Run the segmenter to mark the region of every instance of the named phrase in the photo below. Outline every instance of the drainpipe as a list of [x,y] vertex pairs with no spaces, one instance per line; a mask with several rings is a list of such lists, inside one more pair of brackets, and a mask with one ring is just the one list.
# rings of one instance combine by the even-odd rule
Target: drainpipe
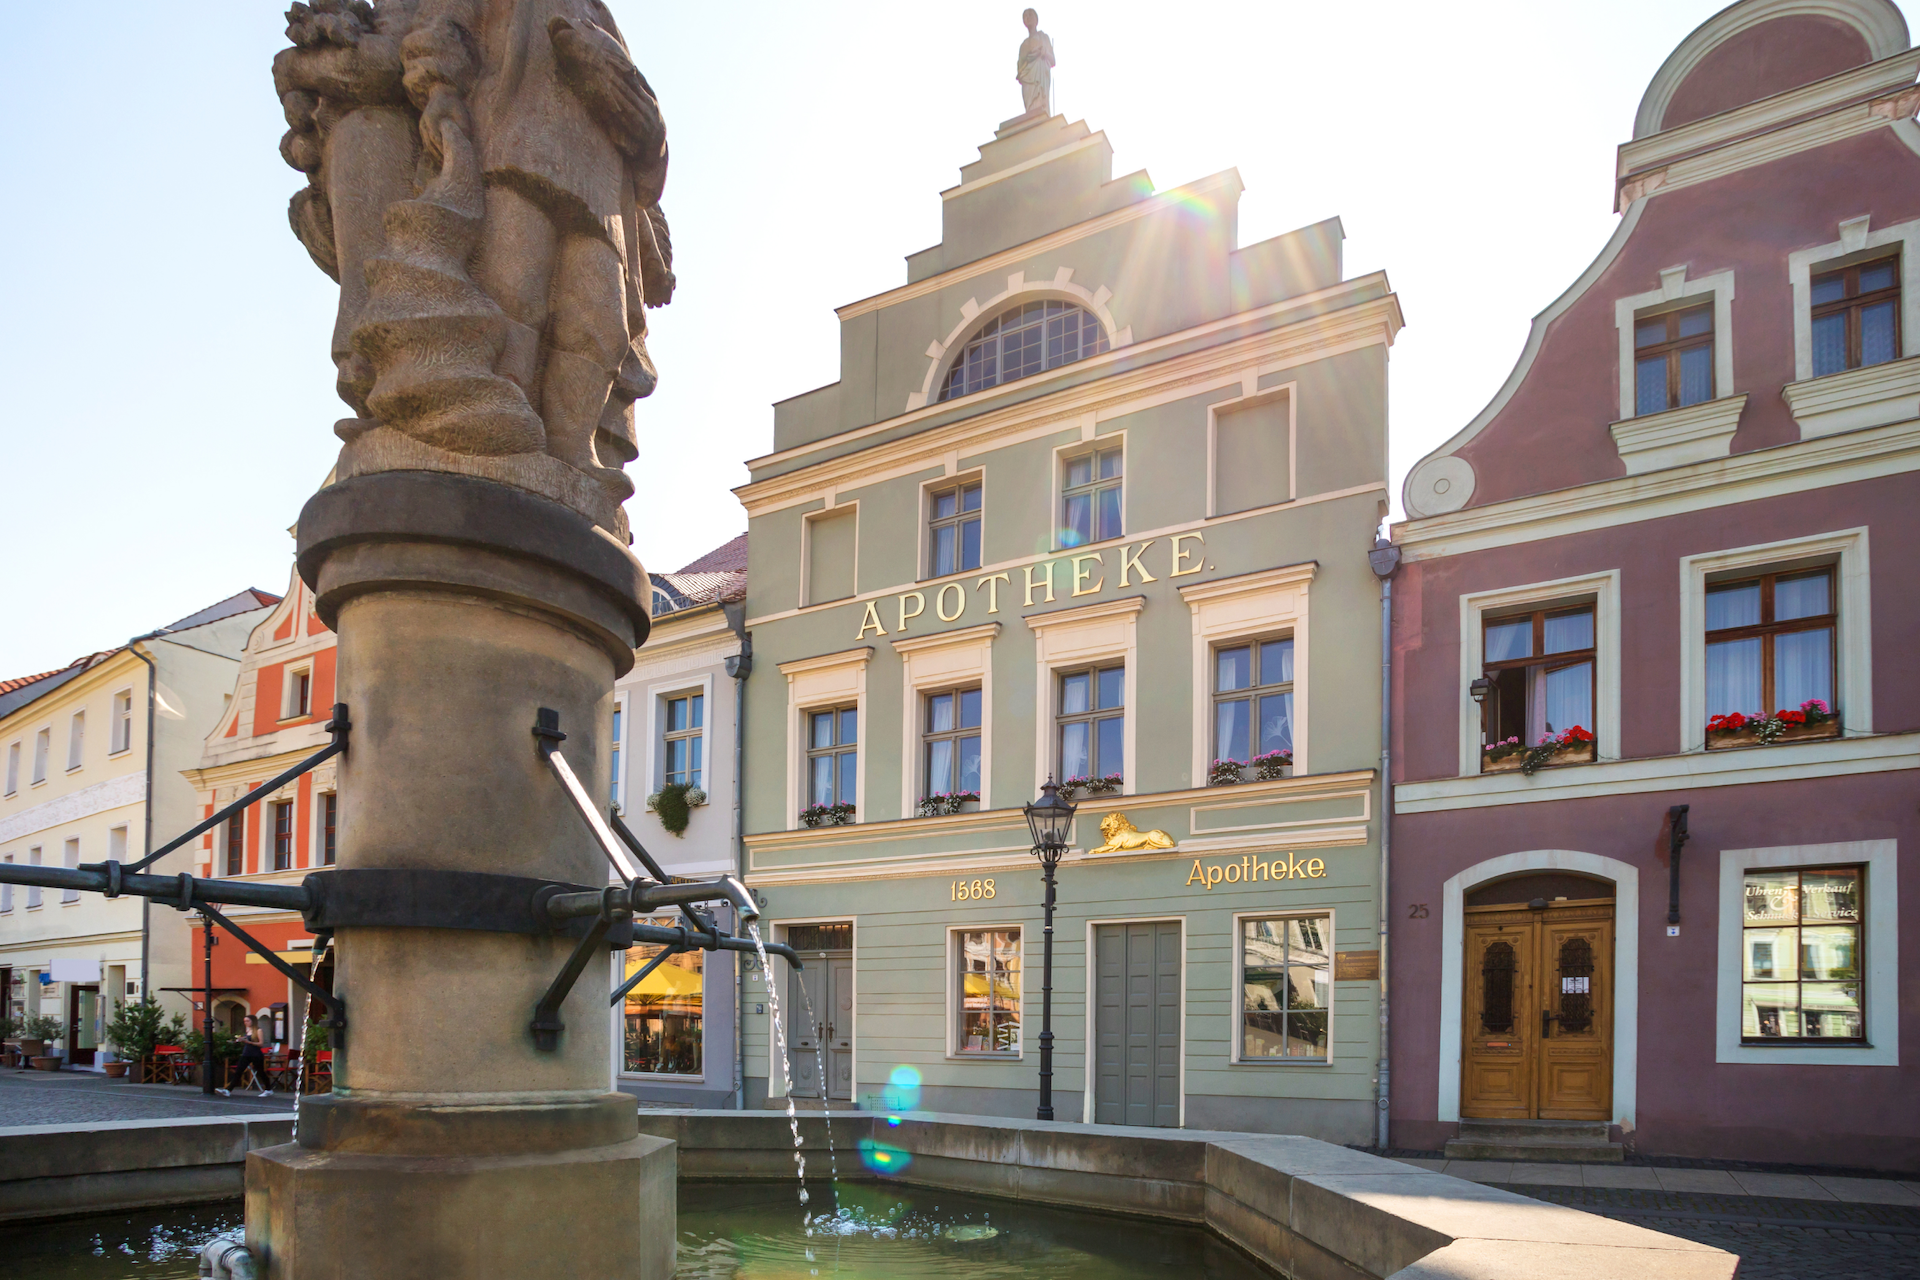
[[[155,729],[155,705],[157,693],[157,667],[152,658],[134,646],[166,634],[166,627],[129,639],[127,645],[128,651],[147,666],[148,672],[145,766],[145,784],[143,808],[143,858],[152,851]],[[151,900],[142,896],[141,904],[140,988],[143,1000],[150,998],[150,934]]]
[[[723,605],[725,621],[740,642],[739,654],[726,659],[725,672],[735,680],[734,701],[732,804],[731,828],[735,848],[736,874],[744,884],[747,868],[743,819],[745,690],[752,668],[752,637],[744,628],[745,599]],[[744,991],[745,961],[737,953],[734,958],[735,982],[734,1034],[735,1038],[734,1073],[734,1109],[743,1111],[746,1052],[744,1044]]]
[[1377,538],[1368,558],[1371,567],[1381,583],[1381,747],[1379,768],[1381,789],[1379,847],[1380,853],[1378,911],[1379,981],[1379,1055],[1376,1084],[1376,1147],[1383,1152],[1388,1149],[1390,1088],[1388,964],[1390,841],[1390,823],[1392,810],[1391,739],[1392,576],[1400,561],[1401,551],[1386,538]]

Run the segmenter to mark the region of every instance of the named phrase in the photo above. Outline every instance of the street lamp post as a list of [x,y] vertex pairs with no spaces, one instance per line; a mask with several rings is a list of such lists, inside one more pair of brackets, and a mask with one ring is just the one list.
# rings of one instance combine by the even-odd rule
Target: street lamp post
[[1040,1038],[1040,1095],[1035,1118],[1045,1121],[1054,1120],[1052,1101],[1052,1045],[1051,1015],[1053,924],[1057,866],[1071,839],[1076,805],[1060,797],[1051,776],[1043,786],[1041,799],[1023,807],[1033,839],[1033,852],[1040,861],[1045,888],[1043,939],[1043,987],[1042,1028]]

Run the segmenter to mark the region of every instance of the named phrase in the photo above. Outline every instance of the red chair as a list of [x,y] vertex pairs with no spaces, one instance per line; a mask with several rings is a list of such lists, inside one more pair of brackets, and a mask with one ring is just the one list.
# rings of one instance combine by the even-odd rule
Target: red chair
[[185,1064],[185,1049],[180,1045],[156,1045],[150,1054],[142,1061],[141,1083],[177,1083],[181,1070]]
[[316,1051],[311,1072],[308,1081],[307,1091],[311,1093],[330,1092],[332,1087],[333,1051],[329,1049]]

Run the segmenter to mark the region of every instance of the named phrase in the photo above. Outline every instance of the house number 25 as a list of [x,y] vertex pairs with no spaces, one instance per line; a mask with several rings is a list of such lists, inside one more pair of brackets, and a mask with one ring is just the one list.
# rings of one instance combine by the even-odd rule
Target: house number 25
[[993,878],[954,881],[950,886],[950,901],[960,901],[990,899],[995,898],[995,882]]

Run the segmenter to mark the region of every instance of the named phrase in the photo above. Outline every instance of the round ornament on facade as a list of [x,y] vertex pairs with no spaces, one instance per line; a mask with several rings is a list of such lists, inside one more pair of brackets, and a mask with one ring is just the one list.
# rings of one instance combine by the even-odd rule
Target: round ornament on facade
[[1475,485],[1475,476],[1470,463],[1456,455],[1444,455],[1429,458],[1414,468],[1407,480],[1404,493],[1405,504],[1410,515],[1429,516],[1444,514],[1463,508],[1471,498]]

